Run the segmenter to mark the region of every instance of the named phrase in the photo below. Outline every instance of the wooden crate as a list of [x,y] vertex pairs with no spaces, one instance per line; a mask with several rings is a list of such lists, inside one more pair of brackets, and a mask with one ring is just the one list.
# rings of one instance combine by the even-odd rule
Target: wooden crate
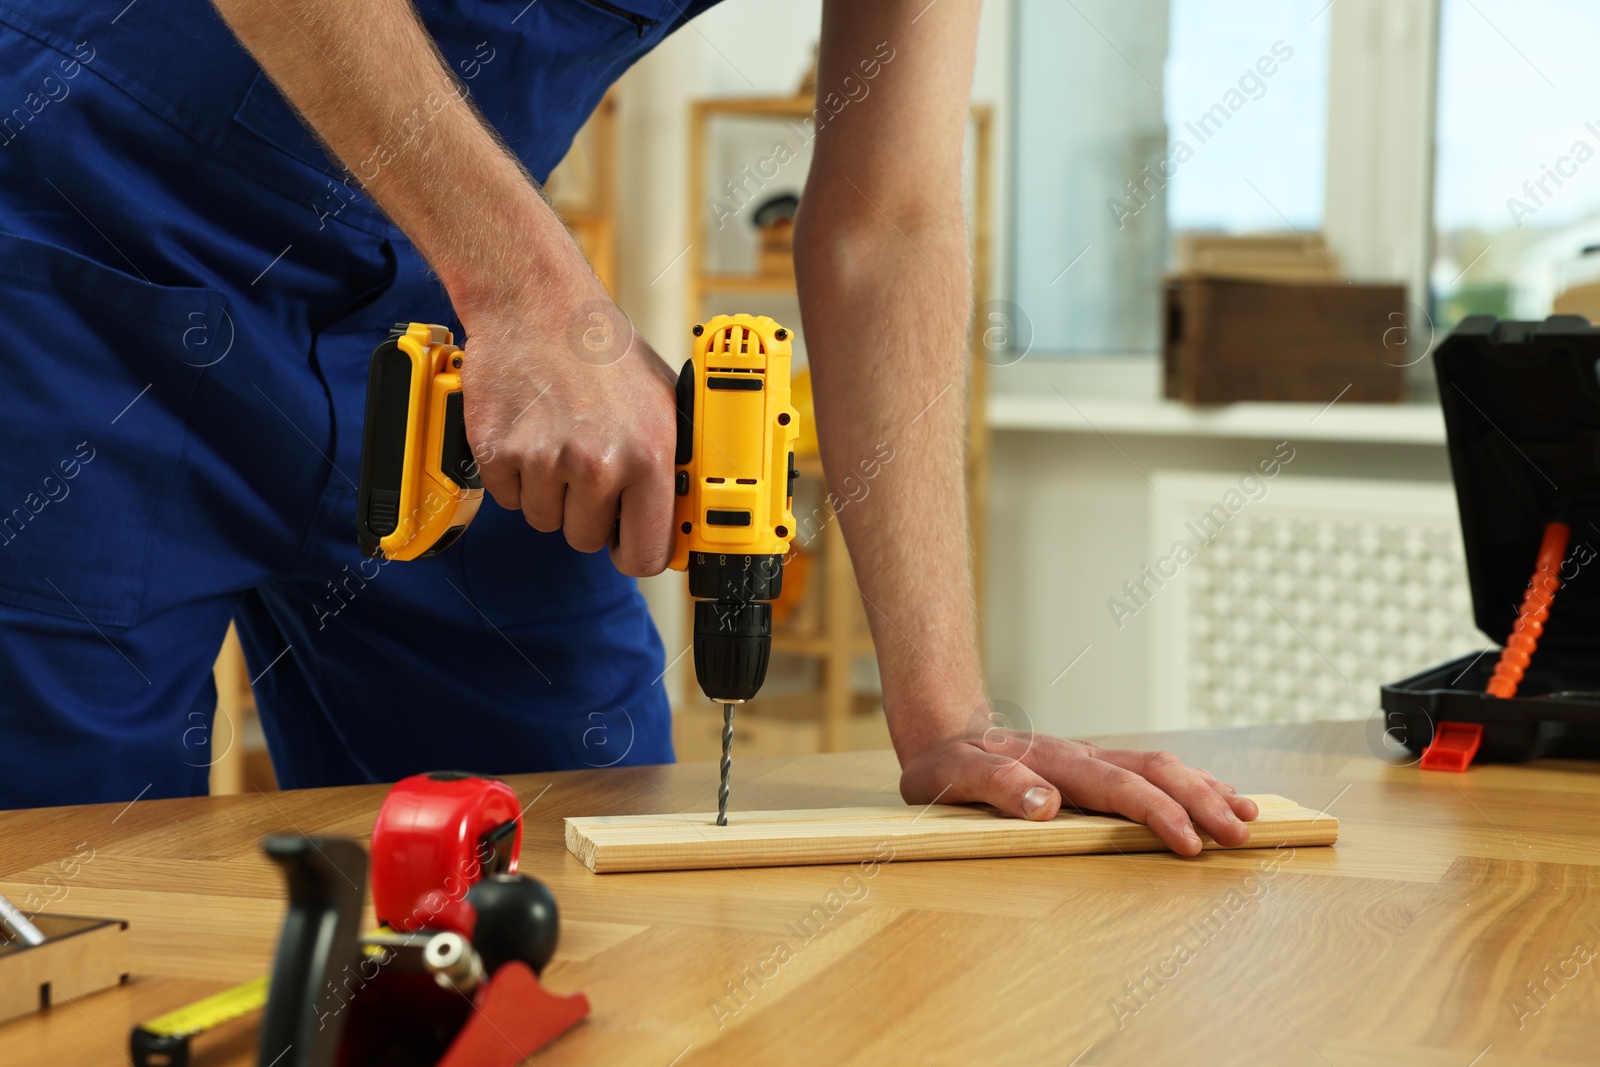
[[1336,259],[1321,233],[1288,233],[1239,234],[1184,233],[1175,237],[1175,252],[1178,274],[1247,280],[1278,281],[1342,281]]
[[1166,397],[1194,404],[1221,404],[1242,401],[1330,402],[1337,397],[1349,402],[1398,402],[1403,396],[1404,365],[1416,361],[1413,346],[1425,340],[1408,333],[1404,287],[1396,285],[1366,285],[1337,282],[1293,282],[1246,280],[1191,274],[1172,277],[1165,288],[1164,371]]

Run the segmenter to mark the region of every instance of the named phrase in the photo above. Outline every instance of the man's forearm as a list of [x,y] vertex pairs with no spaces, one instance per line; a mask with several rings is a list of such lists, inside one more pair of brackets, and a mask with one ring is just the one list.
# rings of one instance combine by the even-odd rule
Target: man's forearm
[[[637,338],[528,174],[475,112],[407,0],[213,0],[225,19],[282,91],[437,270],[468,335],[472,354],[461,371],[465,429],[485,490],[503,507],[521,510],[530,525],[543,532],[561,531],[572,547],[585,553],[610,549],[616,567],[630,575],[656,574],[670,559],[674,438],[673,375],[652,348]],[[569,331],[579,315],[604,315],[599,348],[573,353]],[[524,418],[538,401],[538,416]]]
[[531,285],[542,277],[570,278],[588,273],[581,255],[526,173],[475,112],[407,0],[213,0],[220,14],[280,89],[374,199],[430,260],[458,307],[490,304],[507,296],[506,286],[549,293],[550,285]]
[[[819,71],[819,105],[831,116],[818,134],[795,236],[795,259],[823,460],[832,491],[847,502],[839,517],[849,545],[877,649],[891,734],[902,762],[934,742],[966,733],[985,699],[978,657],[965,486],[968,331],[972,292],[961,174],[980,0],[885,0],[867,6],[851,0],[825,0]],[[882,443],[894,456],[854,495],[850,490]]]
[[967,379],[966,337],[969,284],[964,231],[943,222],[895,244],[868,237],[864,248],[834,236],[835,255],[799,259],[808,352],[812,358],[819,435],[830,488],[843,505],[839,513],[874,636],[895,745],[901,750],[961,731],[984,700],[976,643],[964,474]]

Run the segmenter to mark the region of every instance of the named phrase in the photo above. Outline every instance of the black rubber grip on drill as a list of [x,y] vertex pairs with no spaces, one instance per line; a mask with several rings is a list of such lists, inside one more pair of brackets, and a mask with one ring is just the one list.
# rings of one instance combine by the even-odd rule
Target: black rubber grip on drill
[[700,600],[695,603],[693,647],[697,680],[705,694],[715,702],[747,701],[757,695],[765,679],[771,650],[771,606],[768,602]]
[[411,361],[392,337],[376,347],[369,366],[358,499],[358,545],[367,557],[381,557],[380,539],[398,529],[412,370]]
[[440,470],[461,488],[467,490],[477,490],[483,488],[480,472],[472,452],[465,427],[463,394],[460,390],[447,393],[441,447]]
[[695,379],[694,363],[692,359],[685,361],[676,384],[677,431],[675,457],[675,466],[684,466],[692,460],[694,413]]

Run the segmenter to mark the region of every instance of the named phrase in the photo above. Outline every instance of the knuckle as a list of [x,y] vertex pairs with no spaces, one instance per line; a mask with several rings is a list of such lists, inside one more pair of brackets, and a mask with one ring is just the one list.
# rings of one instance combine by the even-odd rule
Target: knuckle
[[993,794],[1001,794],[1017,789],[1031,776],[1019,763],[1012,761],[992,762],[985,774],[985,785]]
[[658,547],[655,551],[651,552],[643,561],[642,569],[643,573],[637,576],[646,577],[658,574],[665,570],[670,560],[670,551],[664,547]]
[[631,435],[622,447],[627,459],[627,467],[655,476],[668,471],[674,466],[676,446],[676,435],[675,424],[671,422],[659,425],[659,420],[645,418],[640,432]]
[[615,480],[619,466],[615,454],[609,450],[585,445],[569,449],[564,457],[567,466],[574,478],[592,485],[607,485]]
[[551,480],[559,474],[558,452],[538,442],[524,441],[514,445],[508,442],[501,442],[501,454],[508,464],[513,465],[526,476],[540,482]]
[[572,530],[568,528],[566,535],[566,540],[571,547],[580,552],[587,554],[593,554],[605,547],[604,542],[596,543],[592,537]]
[[1110,789],[1121,790],[1133,790],[1145,784],[1145,779],[1133,772],[1123,768],[1108,765],[1110,768],[1106,775],[1106,784]]
[[675,468],[675,455],[673,449],[664,447],[652,447],[647,452],[640,464],[652,483],[669,483]]
[[653,554],[641,558],[613,557],[619,570],[630,577],[641,578],[650,577],[660,573],[665,569],[666,556],[658,554]]
[[525,507],[524,512],[525,519],[530,526],[543,533],[550,533],[560,528],[559,520],[543,508]]
[[1083,749],[1077,742],[1040,732],[1037,736],[1041,743],[1064,759],[1079,760],[1089,758],[1091,754]]

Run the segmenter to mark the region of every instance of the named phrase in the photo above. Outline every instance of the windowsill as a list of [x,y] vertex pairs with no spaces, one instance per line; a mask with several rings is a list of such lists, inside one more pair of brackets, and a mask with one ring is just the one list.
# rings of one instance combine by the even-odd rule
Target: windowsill
[[991,369],[987,422],[994,432],[1033,431],[1188,437],[1341,441],[1357,443],[1442,446],[1446,436],[1438,403],[1364,404],[1341,401],[1330,404],[1249,402],[1213,407],[1194,407],[1160,397],[1160,361],[1145,355],[1108,358],[1047,360],[1031,359],[1010,367]]

